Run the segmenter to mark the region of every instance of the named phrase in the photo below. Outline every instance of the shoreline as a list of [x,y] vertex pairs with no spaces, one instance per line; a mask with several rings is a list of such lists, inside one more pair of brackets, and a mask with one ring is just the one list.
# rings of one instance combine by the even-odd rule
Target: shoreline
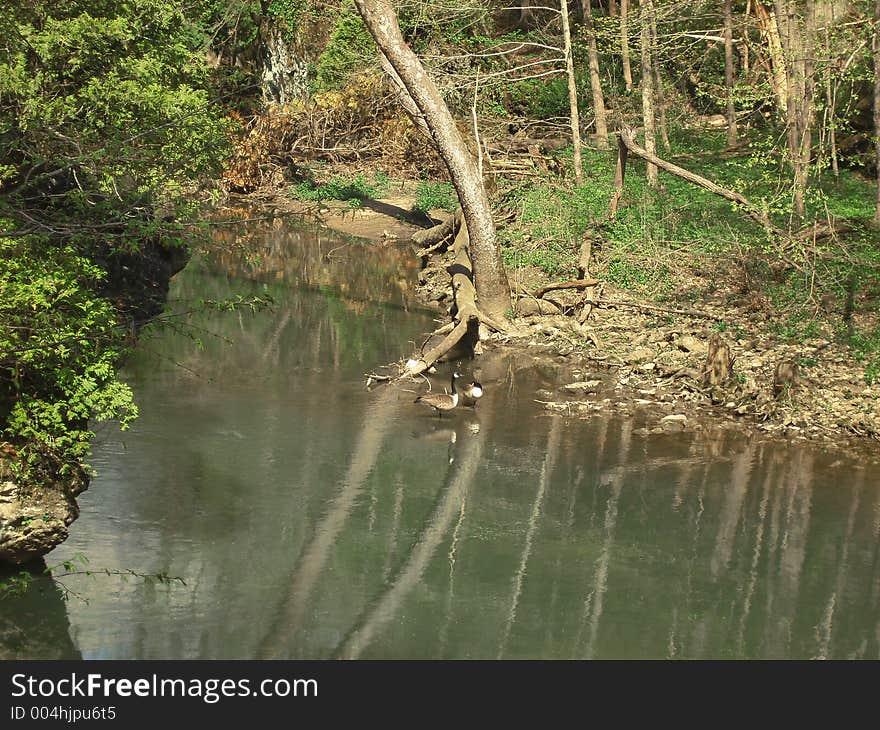
[[[698,430],[710,423],[794,441],[833,445],[843,448],[863,448],[880,439],[880,383],[868,384],[857,362],[840,351],[830,335],[795,343],[779,341],[766,333],[766,323],[770,316],[708,301],[699,302],[699,316],[682,316],[674,303],[661,303],[603,283],[603,301],[583,324],[561,312],[570,311],[579,295],[562,290],[542,300],[553,313],[539,314],[533,297],[522,295],[550,282],[545,273],[530,266],[508,271],[513,290],[522,293],[507,332],[491,334],[483,343],[488,347],[510,347],[563,360],[577,378],[556,390],[535,395],[548,411],[583,418],[602,409],[625,413],[647,409],[656,413],[654,432]],[[352,208],[343,201],[323,201],[319,206],[277,196],[258,202],[278,214],[302,216],[333,231],[374,242],[410,244],[412,234],[430,224],[428,217],[420,222],[411,211],[413,199],[402,194]],[[443,312],[452,300],[451,284],[445,268],[452,261],[443,253],[431,255],[421,270],[416,295],[422,305]],[[730,347],[733,361],[732,379],[722,388],[703,387],[696,376],[705,362],[709,339],[717,332]],[[801,362],[795,385],[780,396],[774,397],[774,371],[779,362]],[[431,211],[433,218],[442,217],[442,211]]]

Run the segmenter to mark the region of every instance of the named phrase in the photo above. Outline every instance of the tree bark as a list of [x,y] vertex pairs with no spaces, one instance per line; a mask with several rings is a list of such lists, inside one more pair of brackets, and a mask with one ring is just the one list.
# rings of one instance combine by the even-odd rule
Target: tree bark
[[395,71],[423,117],[439,150],[458,195],[470,240],[470,250],[480,311],[496,319],[502,319],[510,308],[510,292],[498,245],[491,209],[485,189],[472,156],[450,112],[433,81],[425,71],[416,55],[406,44],[402,36],[395,12],[387,0],[355,0],[355,4],[375,42]]
[[[651,19],[653,12],[653,5],[652,0],[646,0],[641,9],[641,86],[645,143],[645,149],[650,156],[656,156],[656,142],[654,112],[652,56],[651,51],[650,33]],[[648,160],[646,167],[647,171],[647,180],[650,187],[658,187],[658,174],[656,165]]]
[[627,91],[631,91],[633,87],[628,35],[628,8],[629,0],[620,0],[621,51],[623,72],[624,79]]
[[771,66],[770,80],[772,85],[778,109],[784,119],[787,115],[787,98],[788,76],[779,28],[779,20],[775,11],[762,2],[755,2],[755,15],[758,20],[762,35],[766,40]]
[[873,107],[875,134],[875,145],[877,176],[877,193],[874,223],[880,227],[880,0],[875,0],[874,11],[874,26],[872,40],[872,47],[874,63],[874,78]]
[[654,89],[654,93],[657,109],[659,112],[659,128],[661,140],[666,151],[670,151],[670,144],[667,130],[666,117],[666,104],[665,93],[661,73],[659,47],[656,24],[656,14],[652,12],[651,17],[651,30],[652,64]]
[[782,0],[778,5],[778,12],[785,12],[783,44],[789,69],[787,95],[788,123],[788,145],[793,175],[793,213],[797,223],[803,220],[805,212],[805,194],[808,182],[812,142],[814,80],[813,63],[815,20],[815,3],[806,2],[805,17],[802,24],[798,17],[794,0]]
[[570,122],[573,148],[573,162],[576,184],[583,185],[583,173],[579,113],[578,108],[576,80],[574,70],[568,9],[568,0],[560,0],[560,11],[562,23],[564,50],[568,83],[568,91],[570,110]]
[[608,150],[609,146],[606,113],[600,73],[597,46],[592,14],[592,0],[582,0],[584,22],[588,43],[589,68],[595,121],[595,130],[597,146],[602,150]]
[[738,134],[734,101],[733,97],[734,79],[734,70],[732,20],[732,0],[724,0],[724,35],[725,57],[725,86],[726,90],[727,142],[728,149],[736,146]]

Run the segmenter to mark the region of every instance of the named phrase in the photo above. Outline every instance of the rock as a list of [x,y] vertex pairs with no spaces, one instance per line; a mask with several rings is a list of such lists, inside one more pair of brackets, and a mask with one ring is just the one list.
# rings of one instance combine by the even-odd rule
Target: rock
[[671,414],[660,419],[660,426],[662,430],[668,432],[683,431],[687,424],[687,417],[683,414]]
[[75,497],[88,487],[88,478],[84,471],[75,469],[73,474],[50,481],[23,492],[12,476],[7,461],[0,459],[0,562],[18,565],[40,558],[68,538],[68,527],[77,517],[79,512]]
[[652,360],[654,356],[654,352],[651,348],[642,346],[636,348],[624,356],[625,361],[630,364],[634,364],[647,361]]
[[700,355],[705,355],[708,351],[708,344],[695,337],[688,335],[684,335],[676,340],[676,346],[683,351]]
[[540,315],[559,314],[561,310],[556,305],[549,301],[531,298],[524,298],[517,301],[516,306],[516,314],[521,317]]
[[601,384],[601,380],[590,380],[588,381],[581,381],[568,384],[562,387],[566,390],[574,392],[595,392]]

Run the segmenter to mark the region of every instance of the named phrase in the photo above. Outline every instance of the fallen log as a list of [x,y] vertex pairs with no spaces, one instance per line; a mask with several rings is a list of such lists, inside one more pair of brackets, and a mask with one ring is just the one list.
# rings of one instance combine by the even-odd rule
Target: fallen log
[[[742,207],[748,216],[768,230],[779,235],[787,235],[774,225],[766,212],[753,204],[741,194],[727,189],[699,175],[660,158],[641,147],[636,143],[632,130],[623,129],[618,132],[618,140],[632,154],[639,157],[665,171],[705,189],[721,197]],[[613,205],[616,210],[616,201],[612,198]],[[614,196],[619,197],[617,189]]]
[[630,307],[646,311],[674,314],[696,318],[708,319],[716,321],[723,321],[724,317],[699,310],[688,309],[690,310],[661,307],[632,301],[620,300],[613,300],[598,298],[595,300],[585,300],[586,303],[598,308],[611,308],[621,306]]
[[454,235],[461,222],[461,213],[460,208],[456,213],[432,228],[416,231],[411,238],[412,242],[423,249],[429,248],[437,244]]
[[533,296],[537,299],[541,299],[545,294],[552,291],[572,289],[585,289],[590,287],[594,287],[599,283],[599,279],[590,278],[586,278],[550,284],[542,287],[535,292]]

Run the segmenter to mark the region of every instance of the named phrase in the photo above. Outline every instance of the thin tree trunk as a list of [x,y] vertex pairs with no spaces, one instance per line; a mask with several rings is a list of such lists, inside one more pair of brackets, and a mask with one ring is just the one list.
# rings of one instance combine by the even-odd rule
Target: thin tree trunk
[[628,10],[629,0],[620,0],[621,49],[623,74],[627,91],[631,91],[633,87],[633,83],[629,48],[628,29]]
[[445,164],[458,195],[470,238],[470,250],[480,311],[496,319],[503,319],[510,306],[509,288],[498,245],[490,204],[473,158],[450,112],[433,81],[425,71],[416,55],[406,44],[402,36],[395,12],[387,0],[355,0],[356,6],[379,49],[387,58],[423,116]]
[[777,106],[784,119],[787,115],[787,99],[788,77],[780,32],[779,19],[776,12],[761,2],[755,2],[755,15],[758,20],[762,35],[766,40],[772,71],[770,78],[776,100]]
[[670,149],[670,144],[667,130],[666,117],[666,105],[665,92],[661,75],[661,68],[659,60],[659,46],[657,36],[656,14],[652,12],[651,17],[651,29],[652,61],[653,78],[656,106],[659,111],[659,127],[661,140],[667,153]]
[[[656,146],[654,112],[653,85],[653,75],[651,59],[650,29],[653,6],[652,0],[647,0],[641,8],[641,85],[645,142],[645,148],[649,155],[656,156]],[[656,165],[648,161],[646,165],[648,183],[651,188],[658,186],[658,174]]]
[[732,20],[732,0],[724,0],[724,35],[725,57],[725,83],[727,99],[726,103],[727,129],[727,145],[730,149],[736,146],[738,137],[735,107],[733,98],[734,78],[734,70]]
[[747,79],[750,71],[749,45],[748,40],[749,17],[751,10],[751,0],[747,0],[744,16],[743,29],[744,42],[741,45],[741,57],[743,78]]
[[591,0],[583,0],[582,4],[585,29],[587,34],[590,77],[595,121],[595,130],[597,146],[602,150],[608,150],[609,148],[606,112],[602,88],[596,40],[592,14]]
[[579,185],[583,184],[583,174],[580,129],[576,81],[574,70],[567,0],[560,0],[560,9],[562,24],[566,69],[568,81],[568,90],[570,109],[570,120],[573,148],[574,146],[573,161],[576,184]]
[[809,166],[812,147],[813,91],[814,82],[813,65],[815,4],[807,2],[803,27],[797,17],[795,0],[785,0],[777,4],[784,7],[786,18],[783,40],[789,69],[788,100],[788,143],[793,173],[793,212],[797,223],[803,219],[805,212],[805,196],[809,175]]
[[878,184],[874,222],[880,227],[880,0],[875,0],[873,40],[872,47],[874,62],[874,91],[873,96],[874,114],[876,167]]
[[[836,132],[836,95],[834,87],[833,78],[838,69],[837,59],[835,57],[831,62],[825,73],[826,112],[825,116],[824,127],[828,132],[829,152],[832,171],[835,179],[839,178],[839,171]],[[834,5],[830,9],[830,18],[826,18],[824,37],[825,35],[825,54],[827,58],[832,59],[832,48],[829,31],[829,25],[833,25],[835,21]]]
[[619,14],[618,7],[616,0],[609,0],[608,9],[608,15],[611,17],[615,17]]

